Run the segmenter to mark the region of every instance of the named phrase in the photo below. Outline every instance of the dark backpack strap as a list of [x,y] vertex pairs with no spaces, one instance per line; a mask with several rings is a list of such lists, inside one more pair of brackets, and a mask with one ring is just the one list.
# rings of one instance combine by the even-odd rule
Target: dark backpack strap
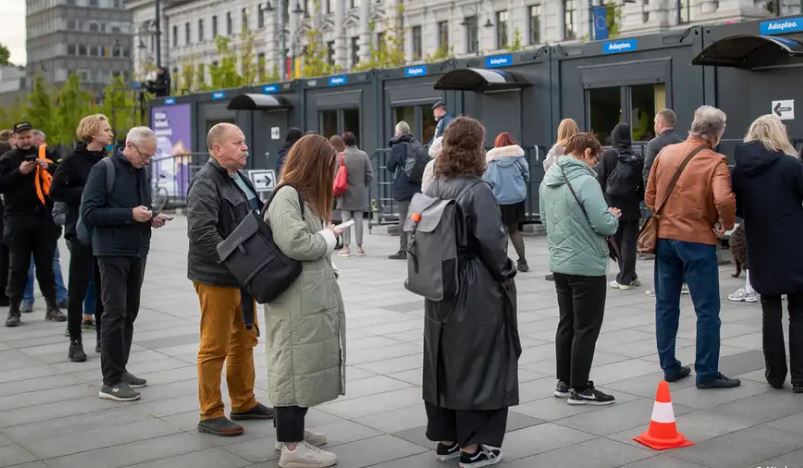
[[281,188],[288,187],[292,187],[297,193],[298,198],[300,206],[300,211],[303,219],[305,212],[305,205],[301,190],[292,184],[284,183],[276,187],[272,193],[271,196],[264,205],[260,213],[260,219],[264,219],[265,213],[267,213],[269,207],[274,198],[278,193]]
[[654,214],[657,217],[659,217],[678,181],[682,173],[693,157],[702,151],[709,148],[706,146],[699,146],[690,152],[685,158],[679,167],[678,167],[669,183],[666,194],[662,203],[657,208]]
[[101,160],[106,167],[106,188],[107,194],[111,194],[113,190],[114,183],[116,174],[116,169],[113,160],[113,156],[109,156]]

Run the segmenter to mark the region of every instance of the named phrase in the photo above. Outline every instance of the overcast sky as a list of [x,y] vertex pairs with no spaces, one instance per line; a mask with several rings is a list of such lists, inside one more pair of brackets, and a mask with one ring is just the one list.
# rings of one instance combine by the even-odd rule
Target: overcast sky
[[0,28],[0,43],[4,44],[10,49],[11,55],[10,59],[12,63],[22,65],[26,64],[26,51],[25,42],[26,38],[25,29],[25,0],[0,0],[0,21],[3,25]]

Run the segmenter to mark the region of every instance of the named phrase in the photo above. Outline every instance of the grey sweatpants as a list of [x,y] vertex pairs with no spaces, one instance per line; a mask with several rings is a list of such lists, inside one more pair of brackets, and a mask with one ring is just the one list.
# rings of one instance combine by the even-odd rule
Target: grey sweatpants
[[352,228],[354,229],[356,238],[356,244],[361,247],[363,243],[363,211],[357,211],[341,210],[342,223],[354,219],[355,221],[355,225],[345,230],[343,234],[344,247],[350,246]]

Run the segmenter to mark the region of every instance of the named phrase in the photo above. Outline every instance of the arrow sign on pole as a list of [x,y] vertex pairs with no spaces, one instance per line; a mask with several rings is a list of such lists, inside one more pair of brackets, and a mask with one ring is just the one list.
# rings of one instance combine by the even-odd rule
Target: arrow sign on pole
[[794,110],[794,100],[792,99],[790,100],[782,100],[772,101],[771,109],[772,113],[778,117],[782,120],[791,120],[795,119]]

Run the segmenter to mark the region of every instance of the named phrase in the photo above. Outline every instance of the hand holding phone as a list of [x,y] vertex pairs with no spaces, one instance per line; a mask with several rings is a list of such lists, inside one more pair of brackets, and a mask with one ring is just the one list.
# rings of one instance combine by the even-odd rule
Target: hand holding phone
[[336,234],[341,234],[347,229],[355,224],[355,220],[351,219],[335,226],[332,228],[334,232],[338,233]]

